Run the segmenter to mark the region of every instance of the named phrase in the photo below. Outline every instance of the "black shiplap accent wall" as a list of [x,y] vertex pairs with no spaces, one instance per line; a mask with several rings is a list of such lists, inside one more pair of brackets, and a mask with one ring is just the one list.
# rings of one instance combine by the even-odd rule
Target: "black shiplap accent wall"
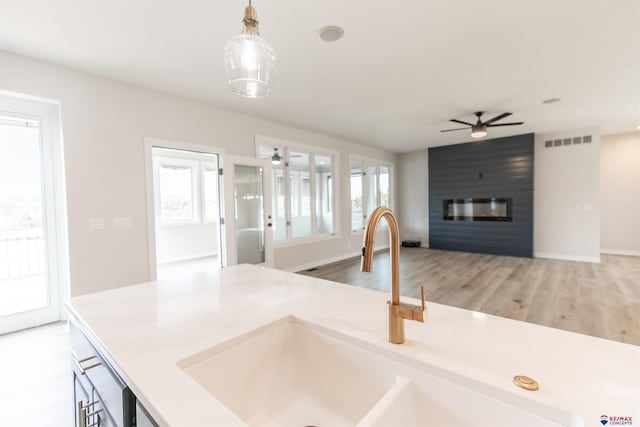
[[[429,247],[439,249],[528,257],[533,257],[534,135],[534,133],[521,135],[446,146],[429,148]],[[488,198],[513,198],[513,222],[467,221],[444,221],[443,216],[443,199]]]

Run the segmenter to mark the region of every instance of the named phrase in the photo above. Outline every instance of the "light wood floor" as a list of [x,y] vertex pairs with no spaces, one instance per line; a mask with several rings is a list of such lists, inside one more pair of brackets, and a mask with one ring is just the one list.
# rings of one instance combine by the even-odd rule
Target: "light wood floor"
[[[425,285],[426,300],[444,304],[632,344],[640,346],[640,257],[602,255],[601,264],[533,258],[535,259],[434,250],[423,248],[401,248],[401,295],[418,298],[420,285]],[[303,274],[372,289],[389,291],[390,279],[388,250],[376,253],[371,274],[359,272],[360,257],[353,258],[319,267],[311,271],[299,272]]]

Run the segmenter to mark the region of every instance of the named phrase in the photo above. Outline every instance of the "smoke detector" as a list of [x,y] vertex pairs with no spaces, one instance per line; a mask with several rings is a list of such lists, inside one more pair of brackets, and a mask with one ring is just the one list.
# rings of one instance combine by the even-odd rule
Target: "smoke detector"
[[344,31],[341,27],[335,26],[327,26],[320,29],[318,33],[321,39],[326,42],[334,42],[338,40],[343,37]]

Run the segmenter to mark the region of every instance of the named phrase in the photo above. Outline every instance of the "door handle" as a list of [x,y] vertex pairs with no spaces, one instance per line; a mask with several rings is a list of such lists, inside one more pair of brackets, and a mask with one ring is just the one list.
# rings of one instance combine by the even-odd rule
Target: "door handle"
[[267,225],[268,227],[272,227],[272,223],[268,223]]

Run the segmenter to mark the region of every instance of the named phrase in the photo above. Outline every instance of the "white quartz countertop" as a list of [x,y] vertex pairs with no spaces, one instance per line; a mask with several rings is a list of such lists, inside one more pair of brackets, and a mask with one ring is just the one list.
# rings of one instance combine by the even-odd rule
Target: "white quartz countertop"
[[[83,330],[91,337],[160,426],[182,427],[201,426],[240,426],[244,424],[230,411],[176,365],[178,361],[280,318],[291,315],[398,353],[582,417],[585,426],[600,426],[600,415],[633,417],[640,426],[640,347],[493,316],[479,315],[470,311],[428,302],[428,318],[425,324],[406,321],[406,342],[402,346],[387,343],[386,293],[369,290],[257,266],[239,265],[208,274],[202,273],[187,279],[151,282],[73,298],[67,306]],[[517,373],[533,377],[540,383],[540,391],[532,392],[517,388],[511,381]]]

